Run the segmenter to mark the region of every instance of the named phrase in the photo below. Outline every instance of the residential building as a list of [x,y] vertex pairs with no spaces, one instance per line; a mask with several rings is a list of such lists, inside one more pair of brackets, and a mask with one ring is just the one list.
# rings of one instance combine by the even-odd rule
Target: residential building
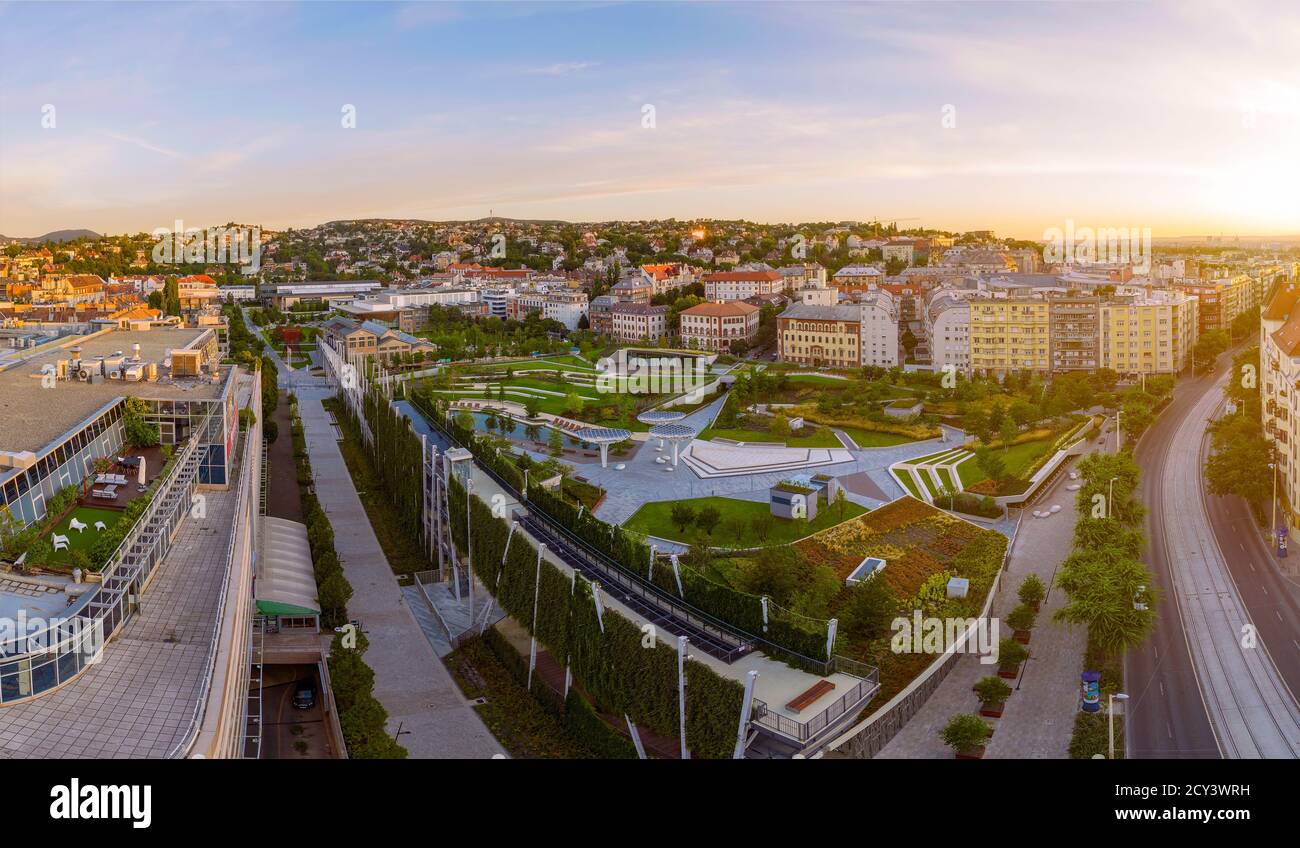
[[1178,292],[1155,290],[1149,294],[1120,297],[1102,303],[1099,310],[1100,326],[1101,367],[1126,375],[1176,373],[1191,363],[1192,350],[1199,334],[1198,303],[1197,299]]
[[861,307],[855,304],[830,306],[808,305],[799,303],[789,307],[777,317],[777,338],[778,356],[781,361],[800,363],[816,367],[857,368],[861,365],[860,345],[861,341]]
[[590,329],[597,334],[608,335],[612,333],[612,309],[619,302],[614,295],[600,295],[590,301],[588,315]]
[[860,310],[860,361],[861,365],[891,368],[900,365],[899,321],[900,317],[898,301],[887,291],[878,289],[861,293],[858,299]]
[[983,297],[972,300],[970,308],[971,368],[980,374],[999,375],[1024,370],[1045,374],[1050,368],[1050,321],[1048,301],[1041,297]]
[[705,274],[702,279],[705,289],[705,298],[711,301],[723,301],[742,300],[759,295],[781,294],[785,288],[785,281],[781,274],[775,271],[733,271]]
[[689,348],[719,352],[729,352],[734,341],[752,342],[758,331],[761,311],[759,307],[740,301],[725,301],[697,305],[681,312],[679,334],[683,345]]
[[1290,506],[1288,526],[1297,524],[1296,505],[1300,505],[1300,478],[1297,454],[1297,421],[1300,414],[1300,286],[1292,284],[1278,287],[1261,315],[1260,340],[1260,381],[1262,422],[1265,435],[1275,450],[1277,465],[1277,482],[1282,503]]
[[933,293],[928,305],[922,312],[923,330],[929,351],[932,369],[936,371],[943,371],[949,368],[968,376],[971,370],[970,332],[971,312],[970,302],[950,289],[940,289]]
[[1101,297],[1076,293],[1049,295],[1049,331],[1053,372],[1084,371],[1094,371],[1101,366],[1101,338],[1100,317]]
[[436,350],[436,346],[425,340],[373,321],[360,322],[336,315],[326,323],[322,330],[326,343],[336,350],[364,357],[376,356],[385,360],[392,360],[408,353],[430,353]]
[[667,335],[667,320],[669,307],[665,305],[656,306],[644,303],[621,302],[614,305],[611,310],[611,336],[623,342],[654,342]]

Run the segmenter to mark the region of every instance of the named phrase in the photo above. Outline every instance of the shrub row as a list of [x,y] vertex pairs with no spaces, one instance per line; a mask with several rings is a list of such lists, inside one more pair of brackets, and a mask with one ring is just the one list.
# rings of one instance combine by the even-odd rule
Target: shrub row
[[[387,711],[373,695],[374,674],[362,657],[369,644],[360,633],[352,633],[357,642],[353,648],[346,647],[345,632],[335,634],[328,660],[333,695],[349,757],[355,759],[404,758],[408,753],[387,734]],[[323,625],[332,629],[348,622],[346,605],[353,593],[353,588],[345,576],[334,546],[334,533],[330,521],[310,487],[312,477],[302,424],[296,404],[291,396],[290,428],[304,520],[306,526]]]

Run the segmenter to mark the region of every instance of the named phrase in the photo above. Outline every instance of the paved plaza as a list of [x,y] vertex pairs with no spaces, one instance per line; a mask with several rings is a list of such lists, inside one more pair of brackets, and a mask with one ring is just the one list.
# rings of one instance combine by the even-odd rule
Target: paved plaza
[[[1031,655],[1017,681],[1006,681],[1016,690],[1007,701],[1001,719],[985,719],[997,728],[984,753],[987,758],[1067,758],[1079,694],[1079,675],[1086,646],[1086,629],[1053,622],[1052,614],[1067,602],[1064,591],[1050,587],[1028,645]],[[993,604],[991,614],[1002,619],[1018,604],[1016,594],[1022,581],[1030,572],[1038,575],[1048,587],[1058,567],[1071,550],[1076,514],[1075,493],[1067,490],[1068,475],[1062,474],[1037,500],[1034,508],[1059,504],[1062,511],[1048,518],[1035,519],[1031,509],[1023,518],[1015,538],[1007,570]],[[997,674],[997,666],[981,664],[977,656],[963,656],[918,712],[876,757],[885,759],[950,758],[954,755],[937,734],[954,714],[978,712],[979,702],[972,688],[980,678]],[[1003,625],[998,638],[1010,637],[1011,631]]]

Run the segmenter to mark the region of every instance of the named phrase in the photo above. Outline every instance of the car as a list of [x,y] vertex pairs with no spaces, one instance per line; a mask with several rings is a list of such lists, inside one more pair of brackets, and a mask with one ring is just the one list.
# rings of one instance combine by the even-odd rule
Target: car
[[293,696],[293,704],[294,708],[301,710],[311,709],[315,704],[315,697],[314,688],[309,684],[299,684]]

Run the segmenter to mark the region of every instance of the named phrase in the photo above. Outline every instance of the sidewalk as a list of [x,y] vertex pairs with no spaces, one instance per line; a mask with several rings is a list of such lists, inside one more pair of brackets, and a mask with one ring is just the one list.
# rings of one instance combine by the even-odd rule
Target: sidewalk
[[416,758],[486,758],[504,751],[471,707],[435,653],[407,603],[377,541],[337,445],[336,438],[320,399],[329,395],[325,390],[305,389],[297,396],[315,482],[315,492],[334,527],[335,547],[355,594],[348,604],[349,615],[359,622],[370,643],[364,659],[375,672],[374,694],[389,712],[388,732],[403,732],[398,741]]
[[[997,728],[986,749],[985,758],[1067,758],[1079,694],[1079,675],[1086,646],[1086,629],[1052,622],[1052,614],[1067,602],[1063,590],[1051,588],[1038,616],[1029,647],[1031,655],[1017,681],[1006,681],[1016,690],[1007,701],[1001,719],[985,719]],[[1049,586],[1057,568],[1070,552],[1076,515],[1075,492],[1065,490],[1070,481],[1067,474],[1061,474],[1055,483],[1041,495],[1022,520],[1004,579],[992,605],[992,615],[1003,619],[1018,603],[1016,595],[1022,580],[1030,573],[1036,574]],[[881,759],[952,758],[952,752],[937,735],[954,714],[978,712],[979,702],[972,688],[979,679],[998,673],[996,664],[983,665],[975,655],[963,657],[917,713],[876,757]],[[1034,519],[1031,511],[1060,504],[1061,512],[1046,519]],[[1002,625],[999,639],[1011,636],[1010,629]]]

